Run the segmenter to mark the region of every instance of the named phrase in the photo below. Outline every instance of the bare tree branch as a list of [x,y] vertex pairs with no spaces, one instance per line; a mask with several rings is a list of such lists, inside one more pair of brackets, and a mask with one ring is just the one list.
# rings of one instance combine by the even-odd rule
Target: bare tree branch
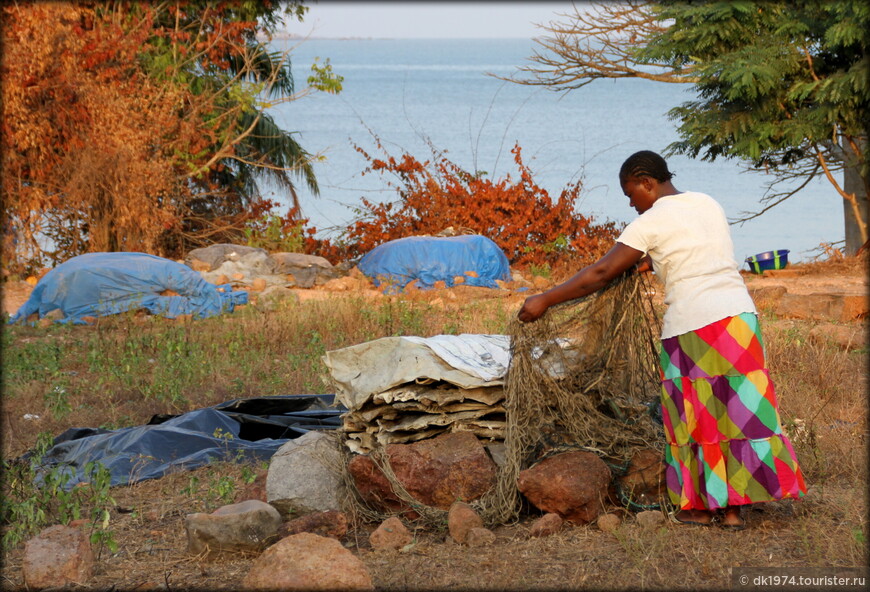
[[[805,177],[802,183],[796,188],[784,192],[780,192],[772,194],[766,194],[760,201],[768,204],[762,210],[755,212],[749,212],[745,211],[741,212],[742,217],[729,220],[730,224],[744,223],[755,218],[759,217],[766,212],[790,198],[799,192],[815,178],[815,174],[806,175],[795,173],[793,177]],[[786,175],[780,175],[776,180],[768,185],[768,190],[777,184],[787,180]],[[820,165],[816,162],[814,173],[818,171]],[[788,179],[792,176],[788,174]]]
[[490,75],[500,79],[526,85],[543,86],[556,91],[566,91],[582,87],[599,78],[638,78],[671,83],[693,83],[698,81],[691,68],[682,69],[654,63],[638,64],[636,49],[645,46],[652,37],[666,30],[656,19],[650,10],[651,2],[636,0],[629,0],[621,3],[594,3],[588,6],[573,5],[573,13],[561,13],[557,15],[567,20],[537,26],[550,34],[534,39],[540,48],[528,59],[535,64],[517,67],[518,72],[509,77]]

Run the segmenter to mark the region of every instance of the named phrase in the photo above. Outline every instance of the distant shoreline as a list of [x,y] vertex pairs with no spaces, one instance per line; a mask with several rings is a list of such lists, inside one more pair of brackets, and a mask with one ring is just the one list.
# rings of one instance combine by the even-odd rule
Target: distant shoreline
[[[280,40],[300,41],[307,40],[332,40],[336,41],[377,40],[397,40],[410,41],[417,40],[421,41],[452,40],[458,41],[467,40],[491,40],[495,41],[506,40],[531,40],[530,38],[520,37],[448,37],[373,37],[369,36],[365,37],[358,36],[346,37],[308,36],[284,32],[279,32],[272,35],[271,40],[275,41]],[[257,35],[258,41],[269,41],[268,37],[264,35]]]

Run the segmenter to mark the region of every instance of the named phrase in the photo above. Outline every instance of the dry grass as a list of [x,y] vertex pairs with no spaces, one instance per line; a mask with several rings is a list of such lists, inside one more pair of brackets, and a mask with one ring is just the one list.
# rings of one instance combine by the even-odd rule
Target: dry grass
[[822,244],[819,248],[820,254],[817,259],[809,262],[790,265],[789,267],[802,271],[808,275],[855,275],[866,276],[870,262],[870,251],[864,251],[858,256],[846,257],[838,250]]
[[[591,526],[570,527],[552,538],[528,539],[532,515],[495,529],[498,539],[492,547],[468,548],[450,543],[442,530],[416,530],[416,543],[407,553],[372,551],[367,538],[376,525],[357,522],[343,542],[370,568],[377,590],[431,589],[720,589],[729,587],[731,566],[867,566],[867,352],[849,353],[809,343],[810,322],[777,323],[765,316],[763,325],[769,364],[779,395],[783,419],[790,431],[811,491],[806,500],[756,505],[746,510],[748,529],[741,532],[670,525],[644,530],[630,516],[613,535]],[[176,413],[243,396],[331,392],[320,357],[324,351],[388,335],[478,332],[504,332],[521,299],[481,299],[473,292],[454,300],[443,295],[372,301],[350,297],[305,302],[266,316],[251,308],[216,319],[186,323],[128,317],[103,319],[95,327],[7,328],[4,332],[3,454],[7,459],[32,447],[39,431],[56,435],[70,426],[119,427],[144,423],[155,413]],[[183,516],[247,497],[243,466],[220,464],[111,490],[118,506],[111,513],[111,528],[120,549],[114,555],[103,549],[91,588],[237,590],[251,565],[251,557],[233,556],[206,563],[187,555]],[[22,544],[4,556],[2,588],[21,588]],[[23,420],[24,413],[39,415],[39,420]],[[229,491],[218,488],[228,480],[234,487]],[[52,389],[62,386],[63,397]]]

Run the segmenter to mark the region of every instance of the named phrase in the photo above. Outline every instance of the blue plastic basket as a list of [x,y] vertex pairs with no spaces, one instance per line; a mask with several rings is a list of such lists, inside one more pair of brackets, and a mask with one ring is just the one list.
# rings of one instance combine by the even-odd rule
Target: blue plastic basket
[[781,249],[757,254],[746,258],[746,262],[753,273],[760,274],[767,270],[776,270],[785,268],[788,264],[788,256],[789,250]]

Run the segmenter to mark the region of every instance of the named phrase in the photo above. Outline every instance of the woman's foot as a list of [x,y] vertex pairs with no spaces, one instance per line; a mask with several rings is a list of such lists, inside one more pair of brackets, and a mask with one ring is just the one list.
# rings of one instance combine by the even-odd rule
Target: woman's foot
[[745,527],[745,522],[741,515],[741,506],[727,506],[721,510],[721,515],[719,519],[720,524],[723,528],[733,530],[743,530]]
[[708,526],[713,523],[713,514],[708,510],[703,510],[691,509],[689,510],[681,510],[673,515],[676,522],[683,524],[690,524]]

